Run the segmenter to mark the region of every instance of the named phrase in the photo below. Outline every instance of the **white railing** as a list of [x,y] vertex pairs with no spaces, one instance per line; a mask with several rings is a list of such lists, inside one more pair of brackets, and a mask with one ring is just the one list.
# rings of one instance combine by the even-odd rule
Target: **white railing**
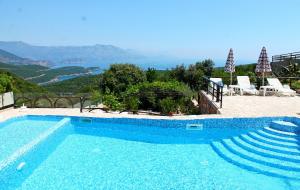
[[10,106],[14,104],[14,97],[13,92],[6,92],[8,93],[0,94],[0,108],[6,107]]

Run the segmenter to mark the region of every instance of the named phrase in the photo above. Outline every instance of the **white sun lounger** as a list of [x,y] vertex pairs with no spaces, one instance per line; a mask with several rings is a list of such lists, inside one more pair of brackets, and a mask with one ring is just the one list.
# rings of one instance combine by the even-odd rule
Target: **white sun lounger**
[[250,80],[248,76],[237,76],[237,79],[238,83],[239,84],[231,86],[235,89],[238,89],[240,91],[240,95],[248,94],[249,95],[256,95],[258,94],[258,90],[255,87],[255,86],[250,83]]
[[288,85],[282,85],[282,83],[280,82],[278,78],[267,78],[267,80],[269,84],[269,85],[274,87],[277,95],[280,96],[294,96],[296,95],[296,91],[292,90]]
[[[223,85],[223,93],[224,95],[228,95],[229,91],[227,85],[224,85],[222,79],[220,78],[210,78],[210,80],[214,82],[218,84]],[[211,87],[213,87],[213,85],[211,81],[210,86]]]

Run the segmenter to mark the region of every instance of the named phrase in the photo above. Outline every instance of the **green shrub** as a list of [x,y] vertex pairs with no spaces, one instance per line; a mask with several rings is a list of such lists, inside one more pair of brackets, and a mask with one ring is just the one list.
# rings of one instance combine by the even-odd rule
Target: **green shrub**
[[296,89],[300,89],[300,80],[293,82],[291,86],[291,88]]
[[102,92],[106,92],[108,90],[113,93],[118,94],[119,94],[125,91],[129,86],[144,82],[146,81],[146,77],[145,74],[139,67],[132,64],[112,64],[109,69],[105,71],[101,76],[100,74],[100,88]]
[[146,77],[148,82],[154,82],[158,77],[158,75],[156,69],[152,68],[148,68],[148,70],[146,72]]
[[107,107],[113,111],[120,111],[124,109],[124,105],[121,103],[120,103],[118,99],[115,95],[111,94],[105,94],[103,97],[103,104],[107,106]]
[[178,101],[178,108],[181,113],[184,113],[188,115],[196,115],[201,114],[199,107],[195,106],[191,100],[192,99],[190,99],[183,98]]
[[159,101],[159,105],[161,113],[165,115],[168,115],[173,113],[176,112],[177,108],[177,106],[176,101],[169,97],[168,97],[166,98],[165,98]]
[[189,85],[189,87],[193,90],[197,91],[204,87],[203,84],[203,76],[209,77],[212,75],[214,63],[212,60],[209,59],[189,65],[187,68],[183,65],[179,65],[175,68],[171,70],[170,74],[171,78]]
[[138,97],[131,96],[133,97],[128,97],[126,100],[125,104],[127,109],[133,112],[133,113],[137,113],[139,106],[139,104],[140,102]]
[[160,100],[167,98],[170,98],[176,102],[182,99],[190,100],[192,95],[192,92],[188,86],[182,83],[175,81],[164,82],[156,81],[157,82],[149,83],[147,82],[136,85],[129,87],[125,93],[123,95],[125,102],[128,98],[133,97],[137,97],[139,101],[139,108],[147,110],[152,109],[150,110],[157,111],[161,111],[162,107],[160,105]]
[[102,97],[99,91],[95,90],[94,90],[91,95],[91,100],[92,104],[96,104],[96,105],[102,102]]

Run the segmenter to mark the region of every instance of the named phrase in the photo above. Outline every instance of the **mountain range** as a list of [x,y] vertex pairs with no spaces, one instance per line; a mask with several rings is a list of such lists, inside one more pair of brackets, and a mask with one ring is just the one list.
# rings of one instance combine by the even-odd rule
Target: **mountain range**
[[[103,45],[81,46],[40,46],[32,45],[19,41],[0,41],[0,49],[11,53],[16,55],[16,60],[18,56],[25,58],[22,62],[26,63],[26,61],[33,60],[43,60],[47,61],[48,66],[68,66],[75,65],[87,67],[94,66],[99,66],[103,68],[107,68],[109,64],[115,63],[134,62],[147,58],[142,55],[131,50],[126,50],[115,46],[109,45]],[[2,61],[6,63],[8,61]]]
[[7,64],[22,65],[37,65],[48,66],[49,63],[46,61],[37,61],[26,58],[23,58],[15,55],[11,53],[0,49],[0,62],[7,63]]

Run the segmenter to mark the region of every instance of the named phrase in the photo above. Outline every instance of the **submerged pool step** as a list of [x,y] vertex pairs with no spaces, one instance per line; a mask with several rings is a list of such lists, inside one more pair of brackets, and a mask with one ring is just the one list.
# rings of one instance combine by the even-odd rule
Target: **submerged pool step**
[[244,149],[242,147],[238,146],[230,139],[226,139],[221,141],[224,146],[228,150],[232,153],[237,155],[244,159],[263,164],[269,166],[282,169],[296,171],[300,172],[300,164],[296,162],[285,161],[273,158],[270,158],[259,155]]
[[276,140],[272,139],[262,136],[258,133],[253,132],[249,132],[248,135],[249,136],[254,139],[261,142],[271,145],[282,147],[289,148],[294,148],[298,149],[299,147],[299,145],[295,142],[285,142],[280,140]]
[[298,180],[300,179],[299,174],[300,176],[300,172],[293,171],[277,168],[249,160],[241,157],[235,154],[230,151],[220,142],[212,142],[211,145],[215,152],[221,157],[227,161],[239,167],[252,171],[256,172],[275,177],[294,179]]
[[278,130],[268,127],[264,127],[263,130],[268,133],[270,133],[274,135],[279,136],[290,138],[297,138],[298,136],[298,135],[292,132],[287,132]]
[[276,135],[272,133],[267,132],[264,130],[258,130],[255,132],[262,136],[266,137],[266,138],[275,140],[283,142],[298,143],[299,143],[300,146],[300,139],[296,138],[295,136],[291,137],[285,137]]
[[299,127],[295,124],[291,122],[285,121],[272,121],[270,125],[270,129],[271,128],[281,131],[288,132],[292,132],[294,133],[299,132]]
[[261,141],[259,141],[252,137],[248,135],[240,135],[240,137],[243,141],[247,142],[247,143],[252,145],[266,150],[270,150],[271,151],[285,154],[294,155],[300,156],[300,152],[298,148],[294,147],[290,148],[279,146],[273,144],[273,145],[265,143]]
[[262,147],[253,146],[253,145],[246,142],[242,139],[239,137],[233,137],[232,140],[235,144],[241,147],[246,150],[265,157],[279,159],[284,161],[288,161],[300,163],[300,156],[296,155],[293,155],[282,153],[277,152],[261,148]]

